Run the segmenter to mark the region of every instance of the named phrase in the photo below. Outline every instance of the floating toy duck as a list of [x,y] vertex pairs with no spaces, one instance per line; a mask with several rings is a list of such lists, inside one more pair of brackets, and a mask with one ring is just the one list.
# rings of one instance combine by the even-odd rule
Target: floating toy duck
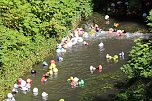
[[36,96],[38,95],[38,88],[33,88],[33,95]]
[[109,15],[105,15],[105,20],[109,20]]
[[67,43],[64,43],[63,46],[64,49],[67,49],[68,47]]
[[114,26],[117,28],[119,25],[119,23],[114,23]]
[[115,60],[119,59],[118,58],[118,55],[114,55],[112,59]]
[[83,37],[85,38],[89,38],[89,34],[86,32],[84,32]]
[[55,63],[51,63],[51,65],[50,65],[51,67],[49,67],[50,69],[52,67],[52,69],[55,68],[56,68],[56,64]]
[[60,43],[57,47],[57,48],[56,52],[59,53],[66,52],[66,51],[62,46]]
[[42,66],[48,66],[48,64],[45,60],[42,64],[44,65]]
[[14,86],[15,89],[18,89],[18,84],[15,83]]
[[77,42],[77,38],[73,37],[71,40],[72,44],[73,45],[77,44],[78,40]]
[[59,48],[55,51],[58,53],[65,53],[67,51],[63,48],[60,48],[59,50]]
[[32,82],[32,80],[28,78],[26,81],[26,83],[27,83],[31,84]]
[[18,81],[18,85],[22,90],[22,87],[25,87],[26,83],[26,81],[21,78],[19,78]]
[[67,81],[69,85],[73,80],[74,79],[73,76],[70,76],[69,80],[68,78]]
[[46,77],[42,77],[41,79],[41,83],[44,84],[47,82],[47,78]]
[[53,68],[53,73],[57,73],[58,71],[58,69],[57,68]]
[[38,93],[38,88],[33,88],[33,93]]
[[117,36],[122,36],[122,32],[123,34],[122,30],[117,30]]
[[49,75],[53,75],[53,70],[49,70],[48,74],[49,72]]
[[92,73],[97,69],[95,67],[91,66],[90,67],[90,72]]
[[108,54],[106,56],[107,59],[113,59],[114,60],[118,59],[118,55],[114,55],[113,57]]
[[68,85],[69,83],[72,88],[79,87],[79,86],[82,87],[84,86],[84,80],[79,80],[79,78],[77,77],[72,77],[72,76],[66,81],[68,81]]
[[74,77],[73,81],[76,82],[78,82],[79,78],[75,77]]
[[36,70],[31,70],[31,74],[36,74]]
[[8,93],[6,101],[16,101],[15,98],[14,98],[12,93]]
[[79,82],[79,86],[82,87],[84,86],[84,80],[80,80]]
[[73,79],[73,76],[69,76],[71,77],[66,81],[73,81],[74,77]]
[[54,69],[53,68],[50,64],[49,69],[50,70]]
[[18,93],[18,89],[13,88],[12,90],[12,94],[14,94]]
[[12,91],[13,95],[14,94],[18,93],[18,84],[14,84]]
[[98,67],[98,71],[101,72],[102,72],[102,65],[99,65]]
[[70,40],[67,44],[67,47],[70,48],[72,47],[72,42]]
[[56,63],[55,60],[51,60],[50,63],[51,64],[55,64]]
[[101,47],[105,46],[104,45],[102,42],[97,46]]
[[47,71],[44,75],[43,73],[43,77],[48,78],[50,76],[48,75],[52,75],[48,72]]
[[83,43],[84,45],[88,45],[88,44],[85,40]]
[[124,52],[123,51],[119,53],[119,56],[124,56]]
[[108,53],[106,56],[107,59],[112,59],[112,55],[111,57]]
[[49,95],[45,92],[43,92],[42,95],[42,97],[45,97]]
[[77,28],[77,29],[79,33],[79,34],[83,34],[84,32],[83,28]]
[[95,35],[96,34],[96,30],[95,29],[91,29],[90,33],[91,35]]
[[79,42],[83,42],[83,38],[82,37],[78,37],[77,40]]
[[31,87],[32,81],[32,80],[28,78],[26,81],[26,85],[25,86],[28,90],[26,91],[29,91]]
[[64,99],[60,99],[59,101],[66,101]]
[[109,32],[111,33],[115,31],[114,30],[113,28],[109,28]]
[[123,51],[119,53],[119,57],[122,59],[124,59],[124,52]]
[[26,94],[28,90],[29,89],[25,86],[24,85],[21,89],[24,94]]
[[60,56],[58,56],[57,60],[59,61],[63,61],[63,58]]

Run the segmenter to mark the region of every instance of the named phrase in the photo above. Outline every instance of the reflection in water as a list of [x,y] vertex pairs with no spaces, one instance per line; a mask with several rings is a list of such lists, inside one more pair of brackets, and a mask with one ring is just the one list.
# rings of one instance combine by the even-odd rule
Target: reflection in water
[[47,101],[48,99],[48,94],[45,92],[44,92],[40,95],[42,95],[42,101]]
[[38,92],[33,92],[34,97],[35,96],[38,96]]
[[106,49],[103,47],[99,47],[100,52],[104,51]]

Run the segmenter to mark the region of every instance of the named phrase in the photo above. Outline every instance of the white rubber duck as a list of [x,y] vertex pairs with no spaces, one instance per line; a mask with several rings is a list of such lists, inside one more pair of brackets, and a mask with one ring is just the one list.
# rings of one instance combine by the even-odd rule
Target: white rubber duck
[[101,47],[105,46],[104,45],[102,42],[97,46]]

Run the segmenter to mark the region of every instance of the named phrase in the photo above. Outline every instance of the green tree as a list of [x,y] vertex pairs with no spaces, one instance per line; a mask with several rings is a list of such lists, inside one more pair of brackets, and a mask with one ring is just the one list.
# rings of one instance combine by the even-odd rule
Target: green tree
[[126,72],[124,73],[128,74],[129,79],[130,78],[137,77],[143,77],[147,78],[152,76],[152,60],[151,62],[152,58],[152,47],[151,45],[152,41],[146,42],[145,43],[143,42],[139,39],[135,41],[136,43],[136,44],[132,49],[129,56],[130,56],[131,59],[127,62],[129,63],[125,65],[121,68],[123,72]]
[[138,40],[135,40],[136,44],[132,49],[130,52],[130,59],[127,64],[122,67],[121,70],[128,75],[128,81],[125,85],[125,86],[124,90],[119,93],[116,98],[116,100],[121,101],[151,101],[152,99],[151,95],[152,93],[150,89],[152,89],[152,79],[151,81],[152,73],[152,45],[151,47],[152,42],[150,39],[148,42],[140,39],[136,39]]
[[151,28],[149,28],[152,33],[152,9],[149,13],[149,16],[147,18],[149,22],[147,25]]

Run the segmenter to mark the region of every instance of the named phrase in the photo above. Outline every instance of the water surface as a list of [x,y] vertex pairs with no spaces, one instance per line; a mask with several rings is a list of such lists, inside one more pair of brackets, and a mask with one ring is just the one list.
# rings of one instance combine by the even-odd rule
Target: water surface
[[[71,76],[77,77],[84,80],[86,85],[83,87],[86,87],[94,77],[108,73],[113,73],[119,70],[120,70],[120,68],[123,64],[127,63],[128,58],[128,54],[134,44],[132,39],[124,37],[119,37],[109,33],[105,33],[100,36],[96,38],[85,39],[90,44],[87,46],[85,46],[81,43],[74,46],[70,49],[69,50],[68,48],[66,53],[62,54],[63,59],[65,60],[62,62],[58,62],[57,59],[57,54],[55,53],[51,56],[46,59],[46,60],[49,64],[50,59],[55,59],[57,63],[57,67],[59,71],[58,75],[49,78],[47,83],[43,85],[42,83],[41,85],[41,78],[43,74],[47,71],[48,71],[48,68],[43,68],[42,63],[39,64],[34,66],[34,69],[38,70],[37,71],[37,73],[35,77],[33,76],[29,73],[27,73],[23,79],[31,78],[33,81],[32,88],[31,86],[31,91],[26,94],[24,94],[20,91],[15,97],[16,101],[43,101],[41,97],[41,93],[44,91],[48,93],[49,94],[48,99],[47,101],[57,101],[61,98],[63,98],[67,101],[79,101],[79,97],[81,93],[84,89],[79,87],[75,88],[71,88],[67,83],[67,79]],[[106,57],[105,59],[106,54],[114,55],[120,53],[118,52],[124,51],[125,55],[125,56],[124,60],[119,58],[119,60],[117,63],[111,62],[107,62]],[[102,73],[97,72],[97,71],[92,74],[91,74],[89,69],[90,65],[97,67],[100,63],[103,67],[103,69]],[[35,86],[39,89],[39,93],[36,97],[32,95],[32,90]],[[105,43],[103,48],[99,48],[98,44],[101,42]],[[97,85],[91,85],[94,86],[99,86]]]

